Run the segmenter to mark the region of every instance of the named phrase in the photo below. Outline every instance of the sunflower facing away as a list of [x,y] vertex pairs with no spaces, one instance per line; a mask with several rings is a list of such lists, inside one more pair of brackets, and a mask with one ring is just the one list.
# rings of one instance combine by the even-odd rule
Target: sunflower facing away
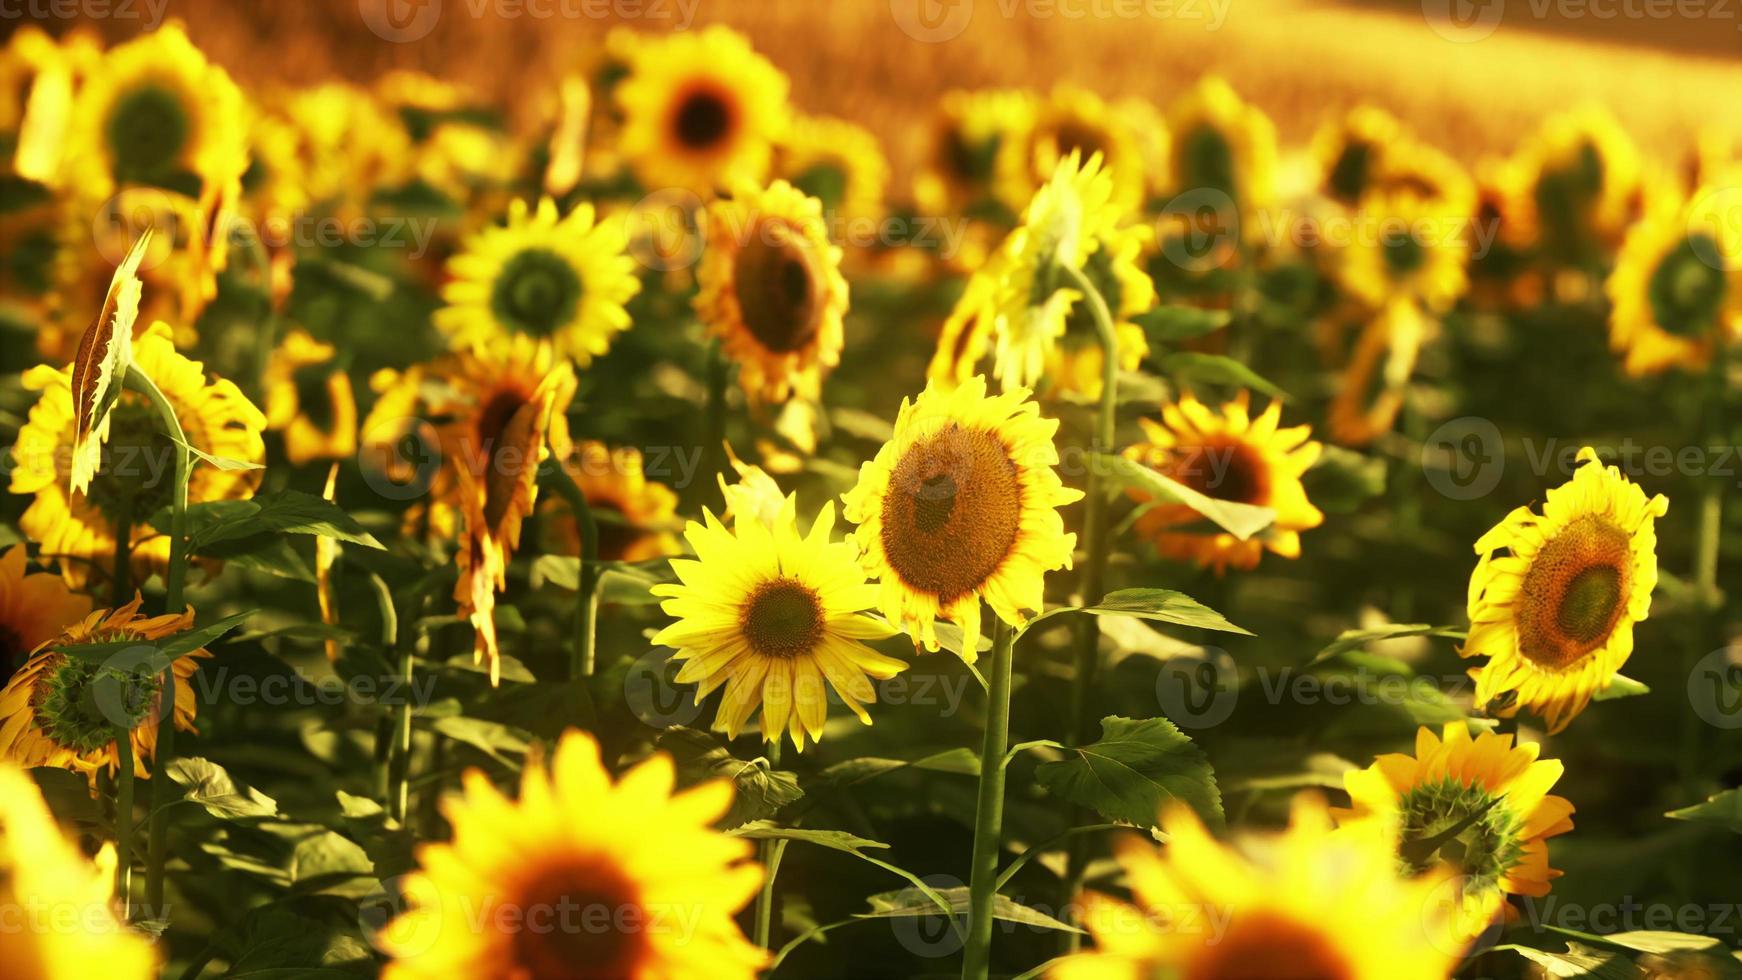
[[931,128],[928,153],[914,184],[914,199],[926,213],[970,213],[991,198],[1001,148],[1030,127],[1035,108],[1033,96],[1021,90],[948,91],[940,98]]
[[113,905],[115,853],[106,845],[95,861],[85,858],[76,841],[64,835],[34,781],[19,765],[0,759],[0,907],[9,910],[5,942],[0,945],[0,976],[21,980],[85,980],[96,976],[109,980],[147,980],[157,975],[157,958],[150,940],[126,927]]
[[1335,830],[1322,800],[1311,794],[1296,796],[1289,829],[1277,835],[1248,837],[1229,847],[1217,842],[1194,815],[1182,807],[1165,813],[1166,850],[1132,836],[1122,837],[1116,850],[1136,906],[1091,891],[1083,896],[1083,921],[1098,949],[1062,958],[1047,971],[1050,980],[1145,980],[1161,976],[1206,980],[1282,980],[1286,978],[1337,978],[1341,980],[1447,980],[1462,951],[1440,893],[1451,872],[1443,870],[1415,879],[1400,876],[1396,867],[1396,836],[1377,823]]
[[[158,720],[161,716],[161,674],[119,676],[120,668],[90,663],[55,651],[54,646],[158,639],[191,630],[195,619],[191,608],[181,613],[146,618],[138,614],[142,600],[138,596],[121,608],[98,610],[75,622],[36,651],[0,692],[0,755],[26,768],[45,766],[61,768],[87,775],[94,782],[99,771],[115,772],[120,762],[115,740],[129,730],[136,773],[146,777],[156,749]],[[195,731],[196,700],[190,679],[208,653],[200,649],[174,662],[174,720],[177,731]]]
[[1300,532],[1319,526],[1324,516],[1308,499],[1301,478],[1321,454],[1321,444],[1310,440],[1310,426],[1279,427],[1281,404],[1274,401],[1255,419],[1249,412],[1249,394],[1244,392],[1215,411],[1188,394],[1162,409],[1162,421],[1139,419],[1147,439],[1126,448],[1124,455],[1212,498],[1274,509],[1276,522],[1261,535],[1244,541],[1223,530],[1199,530],[1205,519],[1183,504],[1154,503],[1140,491],[1130,491],[1134,499],[1146,506],[1134,526],[1164,557],[1193,561],[1218,570],[1256,568],[1264,550],[1292,559],[1300,555]]
[[451,842],[426,844],[417,852],[421,868],[404,879],[408,910],[388,924],[378,939],[392,959],[382,974],[388,980],[449,980],[456,977],[607,977],[637,980],[704,976],[732,980],[753,980],[768,956],[744,938],[732,917],[755,896],[763,877],[750,842],[715,832],[709,824],[725,815],[733,795],[730,782],[713,781],[673,796],[674,768],[668,755],[653,755],[613,783],[591,735],[571,731],[563,736],[548,765],[531,760],[522,774],[519,801],[507,800],[480,770],[466,772],[463,793],[445,798],[441,809],[454,830]]
[[[1605,287],[1611,302],[1610,346],[1625,355],[1624,368],[1632,376],[1652,374],[1676,367],[1697,371],[1708,362],[1714,347],[1742,339],[1742,227],[1732,216],[1714,212],[1710,204],[1721,201],[1716,188],[1739,186],[1734,182],[1715,184],[1685,206],[1660,209],[1631,227]],[[1742,167],[1733,174],[1742,179]]]
[[984,378],[977,376],[952,389],[932,382],[914,401],[903,400],[892,439],[861,467],[857,485],[842,497],[846,517],[858,525],[855,535],[866,570],[880,581],[879,608],[929,651],[940,649],[934,622],[942,617],[963,629],[962,657],[972,663],[981,626],[982,598],[1002,621],[1017,627],[1042,606],[1045,572],[1071,566],[1076,534],[1066,533],[1057,508],[1080,499],[1082,492],[1064,487],[1055,469],[1060,459],[1053,438],[1059,422],[1043,417],[1022,388],[988,397]]
[[487,227],[466,239],[463,251],[447,263],[451,279],[441,292],[447,306],[435,314],[435,323],[458,347],[508,333],[550,340],[565,355],[584,365],[607,351],[614,335],[631,325],[625,305],[640,289],[633,258],[627,254],[622,222],[596,222],[593,206],[582,202],[561,219],[555,203],[546,198],[533,209],[520,199],[511,203],[505,225]]
[[630,52],[629,73],[614,90],[624,119],[619,148],[645,189],[681,188],[704,197],[740,181],[759,183],[767,177],[774,142],[782,138],[789,121],[788,80],[739,33],[716,24],[702,30],[641,39]]
[[821,203],[779,179],[763,191],[742,185],[732,197],[716,201],[707,208],[706,244],[698,274],[699,291],[694,300],[696,312],[739,367],[739,379],[752,403],[779,403],[794,395],[813,400],[819,396],[822,373],[838,364],[844,338],[842,320],[848,305],[848,285],[839,270],[843,251],[830,242]]
[[0,553],[0,678],[9,678],[40,645],[58,636],[65,627],[84,618],[91,610],[92,602],[89,597],[70,592],[58,575],[45,572],[27,573],[26,547],[19,543]]
[[833,502],[825,505],[807,533],[800,535],[795,514],[796,497],[788,496],[771,526],[750,514],[737,516],[731,529],[704,510],[705,525],[690,521],[685,533],[697,557],[671,561],[680,583],[654,586],[654,594],[666,597],[661,609],[678,620],[652,638],[655,644],[671,647],[683,665],[675,681],[697,684],[696,703],[724,683],[725,687],[714,728],[734,739],[760,705],[763,740],[777,743],[785,732],[802,752],[806,738],[818,742],[826,722],[830,688],[866,725],[872,722],[863,705],[877,700],[871,679],[885,680],[904,670],[906,663],[877,653],[861,641],[895,635],[888,623],[861,614],[876,603],[877,589],[866,582],[852,543],[830,541],[834,523]]
[[1578,468],[1569,482],[1548,491],[1540,515],[1520,506],[1478,540],[1474,550],[1480,557],[1469,586],[1468,609],[1471,628],[1460,655],[1490,659],[1472,670],[1479,708],[1512,694],[1494,713],[1510,718],[1521,706],[1544,716],[1554,734],[1585,708],[1595,694],[1607,688],[1634,648],[1633,624],[1646,618],[1657,579],[1655,519],[1666,513],[1669,501],[1661,494],[1650,498],[1615,467],[1604,467],[1587,446],[1578,452]]
[[1559,760],[1538,760],[1538,744],[1513,744],[1513,736],[1487,732],[1472,739],[1465,721],[1446,723],[1441,738],[1425,727],[1418,729],[1414,756],[1396,753],[1379,756],[1369,768],[1344,774],[1352,809],[1332,811],[1341,825],[1378,819],[1398,841],[1402,872],[1413,877],[1447,862],[1458,872],[1462,896],[1458,932],[1463,941],[1473,940],[1495,921],[1509,893],[1542,898],[1559,872],[1549,868],[1547,838],[1572,830],[1572,805],[1566,799],[1548,794],[1564,770]]
[[267,428],[283,434],[286,456],[294,466],[317,460],[343,459],[357,451],[357,410],[352,383],[332,344],[317,341],[304,330],[296,329],[287,334],[271,353],[261,383],[265,391]]
[[[638,562],[680,553],[683,547],[674,532],[679,526],[676,493],[665,484],[647,479],[641,452],[631,446],[614,449],[594,440],[580,440],[560,463],[582,492],[599,529],[598,558],[602,561]],[[581,555],[581,542],[574,518],[563,501],[548,501],[539,508],[546,551],[566,555]]]

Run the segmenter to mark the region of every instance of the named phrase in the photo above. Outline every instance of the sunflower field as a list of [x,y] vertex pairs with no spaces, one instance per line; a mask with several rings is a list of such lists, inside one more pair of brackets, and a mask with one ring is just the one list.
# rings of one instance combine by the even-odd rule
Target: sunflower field
[[[562,27],[583,42],[556,70],[495,58],[513,98],[427,66],[293,83],[213,55],[193,14],[138,29],[8,11],[0,71],[0,980],[200,980],[1008,977],[1072,980],[1384,980],[1742,978],[1742,129],[1644,140],[1601,100],[1552,108],[1504,146],[1473,147],[1374,97],[1268,111],[1235,71],[1205,73],[1160,95],[1030,73],[1021,88],[924,80],[925,99],[875,126],[809,88],[831,57],[713,21],[675,31],[580,16]],[[398,0],[363,0],[338,14],[381,50],[418,51]],[[924,1],[860,5],[948,57]],[[293,61],[314,42],[286,33],[255,56]]]

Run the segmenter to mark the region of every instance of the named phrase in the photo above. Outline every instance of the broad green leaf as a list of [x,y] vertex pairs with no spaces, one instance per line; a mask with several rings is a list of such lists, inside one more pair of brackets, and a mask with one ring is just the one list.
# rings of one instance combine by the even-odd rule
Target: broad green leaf
[[1341,632],[1333,642],[1323,648],[1310,660],[1308,664],[1316,664],[1361,648],[1372,642],[1408,637],[1426,636],[1459,639],[1463,639],[1468,635],[1465,631],[1454,627],[1423,624],[1388,624],[1383,626],[1363,629],[1352,629]]
[[819,780],[837,786],[854,785],[887,773],[908,769],[913,769],[973,776],[978,774],[979,766],[978,755],[963,746],[910,761],[873,757],[861,757],[844,761],[828,767],[819,774]]
[[202,550],[203,555],[224,561],[226,565],[308,583],[315,583],[316,577],[288,538],[277,534],[259,534],[235,540],[213,543]]
[[216,818],[228,820],[265,818],[277,815],[276,801],[255,788],[239,786],[222,767],[206,759],[197,757],[182,757],[171,761],[166,770],[170,779],[186,788],[186,799],[199,805]]
[[1164,373],[1181,378],[1188,382],[1196,381],[1257,390],[1283,402],[1290,400],[1284,391],[1237,360],[1224,356],[1197,352],[1183,351],[1161,357],[1160,366]]
[[1646,930],[1631,931],[1605,934],[1600,937],[1604,942],[1641,952],[1656,953],[1673,953],[1681,951],[1708,951],[1719,952],[1724,950],[1724,943],[1717,937],[1678,932]]
[[[655,604],[661,600],[650,589],[662,581],[637,565],[621,563],[602,563],[596,588],[601,603],[605,605],[629,606]],[[534,561],[531,574],[533,586],[537,588],[547,584],[570,591],[578,591],[580,560],[574,556],[542,555]]]
[[[208,503],[189,507],[190,545],[197,553],[209,545],[265,533],[317,535],[381,550],[382,545],[349,514],[332,502],[298,491],[286,490],[245,501],[225,501],[220,508]],[[154,518],[153,524],[164,526]]]
[[1205,819],[1219,825],[1223,818],[1221,799],[1212,768],[1202,750],[1170,721],[1160,718],[1136,720],[1114,716],[1102,719],[1102,739],[1089,745],[1068,748],[1066,760],[1041,764],[1036,770],[1036,780],[1054,796],[1095,810],[1110,820],[1123,821],[1141,827],[1155,827],[1164,804],[1179,802],[1190,806]]
[[1152,345],[1159,348],[1174,345],[1181,341],[1206,335],[1226,326],[1231,318],[1227,310],[1214,310],[1178,305],[1164,305],[1134,316],[1131,321],[1143,328]]
[[520,759],[513,757],[523,757],[530,746],[520,730],[497,722],[462,716],[447,716],[428,720],[429,727],[446,737],[472,746],[499,762],[513,769],[520,768]]
[[1665,816],[1680,820],[1716,824],[1737,833],[1742,833],[1742,789],[1731,788],[1712,796],[1702,803],[1670,811]]
[[1121,456],[1099,453],[1094,460],[1116,484],[1138,490],[1154,498],[1188,507],[1241,540],[1250,539],[1273,524],[1276,516],[1274,509],[1209,497],[1157,471]]
[[[872,911],[858,914],[858,918],[896,918],[929,916],[939,914],[936,903],[915,888],[870,895],[867,899]],[[1020,904],[999,893],[994,897],[993,914],[994,919],[1030,926],[1068,932],[1083,933],[1079,929],[1034,908]],[[963,886],[935,890],[948,905],[952,914],[966,914],[970,909],[970,888]]]
[[1152,588],[1130,588],[1108,593],[1100,602],[1080,610],[1091,615],[1127,616],[1211,630],[1251,635],[1248,631],[1227,621],[1220,613],[1177,591]]
[[805,796],[794,773],[771,768],[765,759],[741,760],[731,755],[730,750],[705,732],[679,726],[665,729],[657,739],[658,747],[671,753],[685,785],[713,778],[731,778],[737,790],[732,807],[724,822],[728,828],[768,817]]

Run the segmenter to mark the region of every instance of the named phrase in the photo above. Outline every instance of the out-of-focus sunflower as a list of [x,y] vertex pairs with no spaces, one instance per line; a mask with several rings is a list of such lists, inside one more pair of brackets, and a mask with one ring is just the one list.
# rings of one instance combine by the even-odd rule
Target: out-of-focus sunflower
[[1138,420],[1147,439],[1126,448],[1124,455],[1212,498],[1275,510],[1275,522],[1263,535],[1242,541],[1226,531],[1195,531],[1190,526],[1203,524],[1203,517],[1183,504],[1157,503],[1140,491],[1129,491],[1133,499],[1146,507],[1134,526],[1164,557],[1192,561],[1221,570],[1255,568],[1265,550],[1290,559],[1300,555],[1300,532],[1321,525],[1324,516],[1309,500],[1300,479],[1321,454],[1321,444],[1310,440],[1310,426],[1279,427],[1281,404],[1273,401],[1259,417],[1249,415],[1249,394],[1243,391],[1218,411],[1205,406],[1189,393],[1162,408],[1162,421]]
[[1001,251],[994,254],[983,267],[971,273],[954,307],[941,326],[936,348],[927,370],[927,381],[946,387],[953,387],[964,383],[980,372],[978,365],[990,349],[996,329],[1000,298],[1008,256]]
[[866,237],[877,230],[872,223],[883,217],[885,205],[885,191],[889,178],[889,168],[880,143],[870,131],[852,122],[831,117],[797,115],[777,145],[774,172],[808,196],[820,200],[825,214],[835,216],[837,221],[847,222],[846,231]]
[[668,755],[652,755],[613,784],[591,736],[571,730],[562,737],[548,765],[531,760],[522,773],[519,801],[507,800],[480,770],[467,772],[462,793],[445,798],[441,809],[454,830],[451,842],[425,845],[418,855],[421,869],[404,879],[408,910],[388,924],[379,937],[392,960],[384,969],[385,980],[446,980],[453,977],[716,977],[722,980],[752,980],[767,960],[766,952],[747,942],[732,918],[756,894],[764,873],[750,858],[752,843],[714,831],[709,824],[725,815],[732,797],[730,783],[717,780],[673,796],[674,768]]
[[43,186],[59,183],[71,106],[78,87],[101,56],[100,43],[88,31],[76,29],[57,41],[35,24],[24,24],[0,51],[0,141],[9,157],[0,161],[0,173],[10,174]]
[[905,668],[905,662],[881,655],[861,641],[889,637],[897,633],[888,623],[861,614],[877,602],[877,588],[867,582],[853,543],[830,541],[835,519],[831,501],[801,536],[796,520],[796,497],[788,496],[770,526],[751,514],[738,515],[731,530],[704,510],[705,524],[689,522],[685,535],[697,557],[671,561],[680,582],[655,586],[654,594],[666,597],[661,609],[678,620],[653,637],[653,643],[673,648],[682,664],[675,682],[697,684],[696,702],[725,685],[714,728],[734,739],[760,705],[762,738],[775,743],[786,733],[801,752],[807,739],[818,741],[827,720],[830,688],[866,725],[872,722],[863,705],[877,700],[871,679],[889,679]]
[[44,572],[26,573],[26,547],[18,543],[0,554],[0,675],[9,678],[39,646],[60,634],[67,626],[82,619],[91,611],[92,602],[89,597],[70,592],[57,574]]
[[452,201],[468,206],[491,203],[503,196],[503,192],[522,170],[521,150],[510,134],[499,128],[464,116],[436,122],[425,138],[414,145],[413,152],[413,171],[423,184],[440,192]]
[[998,159],[1004,146],[1015,141],[1030,128],[1035,110],[1033,97],[1025,91],[1003,90],[970,91],[951,90],[939,100],[926,158],[913,186],[917,204],[927,213],[942,214],[969,212],[992,197]]
[[1281,834],[1249,837],[1230,847],[1217,842],[1183,806],[1165,813],[1166,851],[1131,836],[1120,838],[1117,853],[1136,905],[1093,892],[1085,893],[1082,920],[1099,948],[1055,961],[1046,975],[1053,980],[1142,980],[1162,976],[1210,980],[1229,978],[1339,978],[1343,980],[1447,980],[1463,951],[1440,894],[1451,873],[1443,869],[1416,880],[1400,876],[1396,867],[1396,836],[1378,823],[1334,830],[1323,801],[1308,793],[1295,798],[1289,828]]
[[1275,126],[1261,110],[1244,102],[1223,79],[1209,75],[1171,105],[1167,112],[1168,128],[1172,136],[1171,193],[1178,195],[1194,194],[1191,211],[1195,214],[1201,207],[1233,205],[1243,220],[1243,237],[1252,242],[1264,234],[1256,215],[1274,202],[1277,176],[1277,154]]
[[707,209],[705,249],[698,272],[699,291],[693,302],[697,313],[739,368],[739,380],[752,403],[782,402],[792,395],[814,400],[819,396],[822,373],[838,364],[844,338],[842,320],[848,305],[848,287],[840,271],[842,250],[830,242],[821,203],[779,179],[762,191],[743,185],[731,197],[712,202]]
[[304,157],[304,139],[294,123],[276,108],[256,106],[250,114],[248,169],[241,175],[240,191],[251,217],[276,238],[289,229],[288,224],[311,208],[310,180],[306,170],[309,161]]
[[721,515],[722,520],[754,519],[768,526],[772,526],[785,504],[786,497],[773,477],[761,467],[740,460],[728,442],[725,448],[729,463],[738,476],[737,481],[728,484],[723,472],[718,477],[725,508]]
[[[1110,198],[1117,208],[1129,212],[1141,207],[1145,196],[1147,157],[1125,117],[1091,91],[1062,85],[1036,106],[1025,127],[1000,143],[995,163],[996,194],[1013,213],[1023,211],[1038,188],[1050,180],[1061,162],[1070,157],[1085,161],[1099,155],[1111,185]],[[1159,127],[1147,135],[1166,141],[1166,127]]]
[[158,974],[157,956],[149,939],[129,929],[113,906],[115,853],[106,845],[94,862],[84,856],[76,840],[64,835],[37,786],[21,766],[0,759],[0,907],[10,910],[5,943],[0,949],[0,974],[15,980],[84,980],[93,976],[111,980],[149,980]]
[[1345,289],[1373,309],[1381,309],[1395,299],[1413,300],[1430,310],[1444,312],[1468,289],[1470,215],[1453,212],[1442,202],[1412,194],[1378,190],[1364,197],[1357,207],[1348,246],[1341,250],[1339,277]]
[[506,334],[550,339],[563,354],[584,365],[607,351],[614,336],[631,324],[625,305],[640,289],[633,258],[627,254],[623,225],[617,221],[596,221],[593,207],[583,202],[561,219],[554,201],[543,199],[534,210],[518,199],[511,204],[505,225],[488,227],[467,238],[462,252],[447,263],[451,279],[441,292],[447,306],[436,314],[435,323],[458,347]]
[[1429,325],[1416,305],[1410,300],[1393,300],[1361,329],[1337,383],[1337,390],[1326,412],[1329,435],[1340,444],[1365,447],[1392,429],[1404,403],[1408,383]]
[[[84,774],[94,783],[100,770],[113,774],[119,766],[118,738],[128,731],[137,776],[149,776],[149,762],[155,758],[158,722],[162,716],[162,671],[151,672],[149,663],[134,669],[91,663],[54,650],[63,645],[155,640],[193,629],[193,610],[153,617],[137,615],[142,601],[138,596],[120,608],[97,610],[69,626],[37,650],[0,692],[0,755],[25,768],[56,767]],[[197,703],[190,679],[208,652],[202,649],[177,659],[170,668],[174,678],[174,721],[177,731],[193,732]]]
[[[1658,373],[1674,367],[1697,371],[1706,364],[1715,347],[1742,339],[1742,228],[1732,215],[1718,211],[1725,200],[1717,188],[1742,186],[1732,182],[1714,184],[1683,206],[1661,208],[1630,229],[1605,288],[1611,302],[1610,346],[1625,354],[1624,369],[1633,376]],[[1741,168],[1731,171],[1737,180],[1742,180]]]
[[1320,189],[1328,198],[1352,207],[1376,183],[1382,160],[1389,150],[1403,135],[1403,127],[1392,114],[1375,106],[1361,104],[1322,126],[1313,137],[1310,150],[1318,172]]
[[266,394],[267,429],[283,432],[287,459],[296,466],[318,459],[343,459],[357,452],[357,410],[353,387],[344,366],[336,360],[336,348],[316,340],[305,331],[297,328],[285,336],[271,353],[261,382]]
[[653,190],[679,188],[705,196],[740,182],[761,183],[767,176],[774,143],[783,136],[789,121],[788,80],[772,63],[754,51],[747,38],[725,26],[714,25],[699,31],[675,33],[661,38],[643,38],[631,51],[629,73],[615,91],[624,118],[620,148],[643,187]]
[[1517,245],[1535,247],[1556,265],[1592,264],[1618,246],[1628,226],[1638,216],[1641,166],[1632,139],[1605,109],[1587,108],[1552,116],[1525,144],[1510,167],[1508,189],[1511,196],[1509,232]]
[[401,187],[411,176],[412,155],[410,135],[400,117],[367,90],[337,81],[295,91],[284,99],[282,112],[300,138],[300,153],[305,169],[306,191],[310,200],[346,217],[355,216],[375,191]]
[[1521,506],[1476,541],[1475,551],[1480,557],[1469,586],[1468,609],[1471,628],[1460,655],[1490,658],[1469,672],[1476,681],[1476,704],[1509,718],[1522,706],[1544,717],[1553,733],[1561,730],[1586,707],[1594,695],[1608,687],[1633,650],[1633,624],[1646,618],[1657,579],[1655,519],[1667,512],[1668,501],[1662,494],[1649,498],[1614,466],[1604,467],[1587,446],[1578,452],[1579,467],[1568,482],[1547,492],[1541,515]]
[[1081,498],[1082,492],[1064,487],[1055,469],[1060,459],[1053,438],[1059,422],[1039,416],[1039,408],[1021,388],[988,397],[984,377],[977,376],[950,390],[933,382],[914,401],[903,400],[892,437],[861,469],[857,485],[842,497],[846,517],[858,525],[854,533],[867,571],[880,582],[879,608],[928,650],[939,650],[935,621],[941,617],[962,627],[964,638],[962,656],[972,663],[980,631],[982,598],[1006,624],[1023,625],[1029,612],[1042,609],[1045,572],[1071,566],[1076,534],[1066,533],[1058,508]]
[[[1497,919],[1509,893],[1543,898],[1560,872],[1549,868],[1547,838],[1572,830],[1572,804],[1548,793],[1564,770],[1559,760],[1538,760],[1538,744],[1513,744],[1513,736],[1487,732],[1472,739],[1465,721],[1448,722],[1439,738],[1427,727],[1418,729],[1414,756],[1396,753],[1379,756],[1368,769],[1345,772],[1344,781],[1353,806],[1331,812],[1344,826],[1364,820],[1380,820],[1397,841],[1403,872],[1413,876],[1449,863],[1457,870],[1462,897],[1458,933],[1460,941],[1472,941]],[[1444,836],[1463,823],[1456,834]]]
[[[41,392],[13,449],[10,492],[36,495],[18,523],[26,535],[42,544],[42,555],[59,559],[64,579],[75,588],[85,585],[93,564],[105,569],[115,549],[115,527],[124,516],[134,525],[131,552],[135,582],[167,569],[170,541],[148,523],[149,517],[172,502],[174,444],[144,394],[124,390],[111,412],[111,429],[101,463],[85,494],[70,494],[70,453],[75,427],[71,366],[57,370],[44,364],[25,373],[25,388]],[[133,360],[154,380],[176,413],[188,442],[204,454],[251,464],[262,463],[265,418],[230,380],[207,381],[203,365],[174,350],[167,325],[156,324],[134,342]],[[250,498],[260,480],[260,471],[197,464],[190,475],[189,498],[191,503]]]
[[[1131,318],[1154,307],[1157,297],[1154,283],[1140,265],[1141,252],[1153,236],[1149,226],[1133,225],[1108,233],[1084,262],[1083,272],[1104,298],[1114,322],[1120,370],[1136,371],[1149,351],[1145,330]],[[1065,329],[1048,358],[1044,374],[1053,393],[1072,392],[1092,400],[1099,399],[1103,390],[1105,357],[1091,309],[1085,301],[1074,304],[1066,319]]]
[[[608,448],[604,443],[581,439],[559,463],[581,490],[598,525],[598,558],[603,561],[638,562],[680,553],[683,547],[676,535],[678,497],[667,485],[646,478],[641,451],[632,447]],[[581,539],[573,516],[560,501],[548,501],[540,507],[541,527],[547,551],[567,555],[581,555]]]

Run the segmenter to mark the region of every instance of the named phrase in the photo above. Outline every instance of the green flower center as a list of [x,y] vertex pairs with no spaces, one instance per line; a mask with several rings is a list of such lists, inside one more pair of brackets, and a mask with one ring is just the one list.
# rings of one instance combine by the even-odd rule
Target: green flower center
[[815,591],[795,579],[779,578],[762,584],[746,599],[741,616],[741,628],[752,649],[763,656],[787,659],[812,653],[822,636],[825,621],[819,596]]
[[1237,197],[1234,154],[1231,146],[1221,132],[1208,125],[1202,125],[1195,129],[1182,141],[1180,149],[1180,191],[1204,188],[1220,191],[1232,197]]
[[1571,166],[1543,173],[1533,191],[1548,250],[1564,260],[1576,260],[1597,247],[1597,243],[1587,240],[1591,206],[1601,193],[1605,178],[1604,163],[1596,147],[1588,142],[1580,148]]
[[551,335],[561,326],[573,319],[581,297],[582,282],[575,270],[561,255],[544,248],[529,248],[516,254],[505,264],[495,280],[491,298],[491,307],[498,320],[514,330],[542,337]]
[[[35,711],[43,730],[56,744],[79,753],[96,751],[133,731],[153,714],[161,682],[156,672],[124,670],[62,656],[52,672]],[[128,638],[120,635],[93,638],[93,642],[106,642]]]
[[159,182],[173,173],[192,135],[192,124],[177,94],[169,88],[155,84],[146,84],[127,92],[117,100],[107,121],[106,134],[116,177],[122,181]]
[[1387,268],[1393,277],[1404,277],[1422,268],[1427,259],[1427,249],[1408,229],[1389,229],[1383,232],[1381,239],[1382,254]]
[[1707,260],[1719,254],[1717,243],[1707,235],[1695,234],[1684,239],[1661,259],[1649,280],[1648,291],[1654,319],[1663,330],[1685,337],[1694,337],[1706,332],[1716,323],[1726,292],[1725,276]]
[[86,497],[113,523],[124,519],[138,524],[171,503],[173,494],[175,442],[162,428],[156,412],[137,393],[125,392],[110,413],[110,434],[103,451],[101,463],[89,486]]
[[1368,185],[1374,155],[1374,146],[1365,142],[1349,142],[1342,150],[1336,159],[1327,177],[1327,187],[1333,198],[1348,203],[1355,202]]
[[334,422],[335,408],[328,386],[328,381],[339,368],[331,362],[301,366],[293,371],[292,382],[296,391],[298,412],[320,431],[330,431]]
[[672,128],[677,141],[686,148],[695,151],[711,150],[728,136],[734,125],[734,112],[728,100],[712,89],[699,89],[684,97],[673,116]]
[[794,186],[807,195],[815,198],[822,202],[826,210],[838,208],[845,197],[849,179],[846,168],[835,162],[818,162],[797,175],[793,181]]
[[1502,878],[1521,858],[1523,820],[1483,787],[1466,785],[1447,779],[1439,782],[1419,785],[1406,792],[1401,799],[1400,863],[1407,875],[1421,874],[1442,860],[1452,863],[1465,876],[1464,893],[1475,896],[1498,886]]
[[991,177],[1000,142],[997,138],[971,143],[961,131],[951,129],[943,139],[940,154],[940,162],[944,170],[954,178],[964,183],[983,183]]

